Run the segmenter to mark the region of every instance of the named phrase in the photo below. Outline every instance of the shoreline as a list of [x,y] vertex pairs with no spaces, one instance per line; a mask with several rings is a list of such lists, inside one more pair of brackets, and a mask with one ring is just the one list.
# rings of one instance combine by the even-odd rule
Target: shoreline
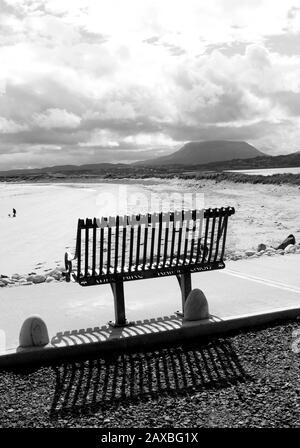
[[120,176],[120,173],[91,174],[65,175],[59,176],[48,174],[36,174],[5,177],[0,177],[0,184],[55,184],[78,183],[97,183],[101,182],[106,183],[125,183],[158,182],[162,182],[170,180],[192,180],[196,181],[207,180],[211,180],[220,183],[224,181],[231,182],[234,184],[246,184],[275,185],[300,186],[300,174],[287,173],[267,175],[253,174],[246,174],[241,171],[199,171],[186,168],[186,170],[178,171],[162,172],[158,171],[144,174],[126,172]]

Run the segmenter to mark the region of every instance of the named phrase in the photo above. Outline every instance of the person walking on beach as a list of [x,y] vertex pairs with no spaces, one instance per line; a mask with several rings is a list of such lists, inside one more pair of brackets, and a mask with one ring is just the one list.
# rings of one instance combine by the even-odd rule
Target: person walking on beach
[[16,217],[16,210],[17,209],[13,208],[13,217]]

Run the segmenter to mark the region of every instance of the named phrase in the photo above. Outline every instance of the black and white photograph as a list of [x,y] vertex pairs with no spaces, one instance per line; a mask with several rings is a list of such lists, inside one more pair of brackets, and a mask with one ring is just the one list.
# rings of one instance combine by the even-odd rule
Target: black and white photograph
[[203,446],[205,431],[230,429],[251,430],[296,429],[300,423],[300,0],[0,0],[0,427],[14,433],[25,430],[72,431],[74,437],[88,427],[95,439],[88,446],[147,446],[151,443]]

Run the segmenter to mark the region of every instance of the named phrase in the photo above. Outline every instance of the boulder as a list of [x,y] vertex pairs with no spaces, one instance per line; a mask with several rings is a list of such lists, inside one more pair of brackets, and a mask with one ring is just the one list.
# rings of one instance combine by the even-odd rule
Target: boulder
[[46,281],[48,283],[55,281],[55,278],[51,276],[47,276]]
[[21,278],[20,277],[18,281],[20,282],[18,283],[25,283],[26,282],[26,278],[22,277]]
[[263,251],[267,249],[267,247],[264,243],[260,243],[257,248],[257,252],[259,252]]
[[48,276],[50,276],[54,278],[56,280],[60,280],[60,279],[62,276],[62,272],[60,270],[56,269],[53,270],[48,273]]
[[[38,274],[34,276],[33,276],[31,281],[36,284],[45,282],[46,281],[46,277],[44,275],[40,275]],[[28,278],[27,279],[28,281]]]
[[297,248],[296,245],[291,244],[287,246],[284,250],[285,253],[295,253]]
[[14,281],[8,278],[2,278],[1,281],[7,285],[15,283],[14,282]]
[[206,298],[202,290],[196,288],[191,291],[186,300],[184,307],[184,320],[188,321],[192,321],[205,319],[209,319],[209,314],[208,303]]
[[19,274],[16,273],[12,275],[11,278],[13,280],[19,280],[22,276]]
[[24,348],[35,347],[39,347],[47,345],[49,342],[49,337],[47,328],[45,323],[39,315],[33,315],[26,319],[23,324],[20,331],[19,339],[19,343],[20,347]]
[[290,234],[276,249],[278,250],[279,249],[284,249],[289,245],[295,245],[296,243],[296,241],[294,235]]

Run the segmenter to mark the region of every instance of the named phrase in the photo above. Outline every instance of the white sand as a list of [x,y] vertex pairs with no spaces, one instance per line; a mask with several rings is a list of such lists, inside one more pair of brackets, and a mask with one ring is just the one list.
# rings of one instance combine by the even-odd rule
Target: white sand
[[[230,205],[236,207],[236,214],[233,218],[229,230],[228,242],[230,248],[241,249],[256,248],[258,243],[278,244],[290,233],[294,234],[298,242],[300,238],[300,224],[299,220],[300,200],[300,192],[298,187],[288,186],[237,184],[226,182],[219,184],[209,181],[201,181],[197,183],[190,181],[156,181],[130,184],[125,187],[119,183],[77,184],[73,185],[59,184],[0,184],[0,274],[10,275],[14,273],[26,274],[33,271],[41,273],[62,263],[64,252],[74,248],[75,242],[77,219],[82,218],[130,212],[144,212],[148,210],[142,192],[167,192],[165,199],[173,192],[196,192],[205,194],[203,206],[225,206]],[[13,206],[17,211],[17,218],[7,218],[12,211]],[[176,201],[180,209],[180,197]],[[169,203],[165,203],[166,210]],[[157,206],[153,203],[152,208]]]

